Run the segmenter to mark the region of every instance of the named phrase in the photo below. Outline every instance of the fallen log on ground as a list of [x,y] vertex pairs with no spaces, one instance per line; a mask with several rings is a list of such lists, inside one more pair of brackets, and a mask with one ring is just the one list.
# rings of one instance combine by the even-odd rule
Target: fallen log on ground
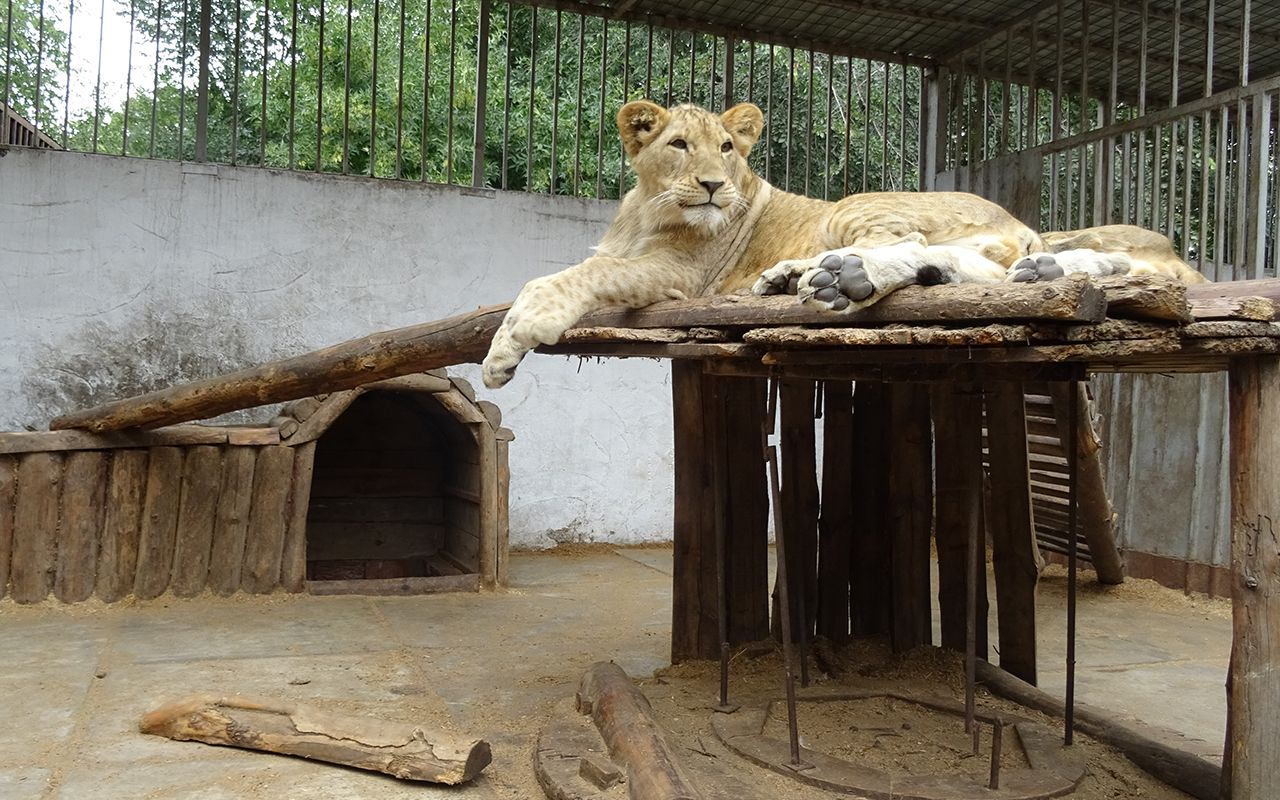
[[141,732],[181,740],[188,740],[296,756],[389,774],[402,779],[455,785],[471,780],[491,762],[490,744],[481,739],[464,739],[409,723],[334,714],[312,707],[267,699],[239,696],[195,695],[146,713],[140,724]]

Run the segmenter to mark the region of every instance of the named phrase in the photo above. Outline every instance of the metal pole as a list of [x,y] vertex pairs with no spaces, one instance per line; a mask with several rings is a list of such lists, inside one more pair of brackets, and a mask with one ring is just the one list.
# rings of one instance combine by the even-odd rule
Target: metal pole
[[966,582],[966,641],[965,664],[965,731],[971,736],[972,754],[977,755],[979,747],[979,731],[975,716],[976,674],[976,647],[977,625],[976,604],[978,571],[980,567],[977,518],[978,509],[977,504],[971,504],[967,529],[966,543],[967,557]]
[[778,570],[777,586],[780,608],[784,665],[784,679],[790,747],[791,766],[798,769],[804,766],[800,754],[795,693],[795,680],[792,669],[793,659],[786,563],[786,547],[783,532],[783,521],[780,506],[781,495],[776,447],[770,444],[767,451],[778,563],[783,566]]
[[471,184],[475,188],[482,188],[485,183],[485,143],[486,139],[485,116],[487,101],[487,84],[491,5],[490,0],[481,0],[480,4],[477,39],[477,70],[474,112],[473,167]]
[[[722,431],[715,439],[716,447],[712,463],[715,490],[714,505],[714,530],[716,549],[717,609],[718,634],[720,643],[720,678],[718,711],[729,712],[737,709],[728,703],[729,657],[728,609],[726,576],[727,546],[726,516],[727,512],[727,482],[726,469],[728,456],[725,438]],[[722,411],[722,396],[716,389],[713,394],[718,411]]]
[[1002,755],[1003,721],[998,715],[993,721],[993,735],[988,788],[994,791],[999,789],[1000,777],[1000,764]]
[[1067,450],[1069,478],[1068,501],[1068,566],[1065,719],[1064,745],[1073,744],[1074,728],[1075,654],[1076,624],[1076,590],[1078,559],[1077,525],[1078,501],[1078,473],[1077,469],[1078,453],[1078,442],[1079,382],[1072,381],[1068,405],[1068,419],[1069,439]]
[[212,0],[200,0],[197,106],[195,150],[195,161],[206,162],[207,156],[209,93],[209,77],[211,10]]

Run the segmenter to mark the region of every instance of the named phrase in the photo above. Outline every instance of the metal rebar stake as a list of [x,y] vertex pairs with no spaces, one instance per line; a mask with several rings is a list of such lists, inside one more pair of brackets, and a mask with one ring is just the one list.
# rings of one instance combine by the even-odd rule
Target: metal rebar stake
[[801,760],[795,694],[795,678],[793,672],[793,652],[786,564],[786,548],[780,504],[781,495],[778,472],[777,448],[772,444],[767,447],[777,558],[780,566],[777,579],[777,588],[779,599],[785,681],[785,692],[787,708],[791,759],[790,766],[794,769],[801,769],[808,766]]
[[992,790],[998,790],[1000,781],[1000,765],[1002,754],[1003,720],[1000,716],[996,716],[993,722],[993,734],[988,788]]
[[1068,491],[1068,559],[1065,718],[1064,745],[1073,745],[1074,731],[1075,660],[1076,628],[1076,589],[1078,558],[1077,523],[1078,505],[1078,446],[1079,382],[1072,381],[1068,404],[1068,435],[1070,440],[1066,449],[1067,453],[1069,478]]
[[980,567],[978,533],[975,517],[976,505],[970,512],[970,519],[967,528],[966,613],[965,690],[965,731],[970,734],[973,754],[977,756],[979,748],[979,732],[975,717],[976,673],[976,643],[977,631],[976,604],[978,577],[978,571]]
[[726,575],[727,549],[726,512],[727,454],[723,434],[717,443],[719,449],[713,462],[715,491],[714,508],[714,531],[716,548],[718,636],[720,644],[720,674],[719,701],[716,711],[727,713],[737,710],[737,706],[730,705],[728,701],[729,659],[728,609]]

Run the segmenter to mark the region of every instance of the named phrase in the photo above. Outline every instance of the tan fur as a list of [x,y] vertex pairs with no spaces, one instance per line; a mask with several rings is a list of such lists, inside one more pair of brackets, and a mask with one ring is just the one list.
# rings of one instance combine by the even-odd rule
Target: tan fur
[[[608,306],[642,307],[660,300],[739,291],[757,284],[764,270],[802,274],[816,255],[841,248],[867,259],[876,293],[857,304],[866,305],[907,283],[914,283],[920,260],[944,265],[946,280],[1001,281],[1014,261],[1046,248],[1040,237],[999,206],[975,195],[953,192],[860,194],[829,203],[776,190],[751,171],[745,159],[763,130],[763,117],[756,105],[740,104],[719,115],[688,104],[667,109],[643,100],[624,105],[616,116],[621,138],[639,182],[627,195],[594,255],[562,272],[530,281],[520,293],[492,343],[484,364],[484,381],[490,388],[505,384],[524,355],[539,344],[552,344],[586,312]],[[1184,274],[1164,261],[1152,259],[1152,270]]]
[[1108,225],[1079,230],[1044,233],[1040,235],[1050,253],[1076,249],[1128,254],[1134,265],[1129,274],[1138,275],[1156,274],[1173,276],[1187,283],[1203,283],[1209,280],[1180,258],[1169,239],[1161,234],[1134,225]]

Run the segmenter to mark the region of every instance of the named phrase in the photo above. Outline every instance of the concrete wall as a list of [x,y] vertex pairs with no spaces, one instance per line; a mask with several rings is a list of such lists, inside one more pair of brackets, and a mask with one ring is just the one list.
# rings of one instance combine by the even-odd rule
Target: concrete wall
[[[428,321],[512,298],[526,280],[576,262],[598,241],[615,209],[615,203],[348,178],[43,151],[12,150],[0,163],[0,429],[42,428],[61,411],[309,350],[394,327]],[[579,363],[578,359],[532,356],[507,388],[486,392],[474,366],[455,369],[501,407],[518,440],[512,445],[511,529],[514,546],[542,546],[562,540],[642,541],[670,538],[672,492],[669,371],[664,363],[641,360]]]

